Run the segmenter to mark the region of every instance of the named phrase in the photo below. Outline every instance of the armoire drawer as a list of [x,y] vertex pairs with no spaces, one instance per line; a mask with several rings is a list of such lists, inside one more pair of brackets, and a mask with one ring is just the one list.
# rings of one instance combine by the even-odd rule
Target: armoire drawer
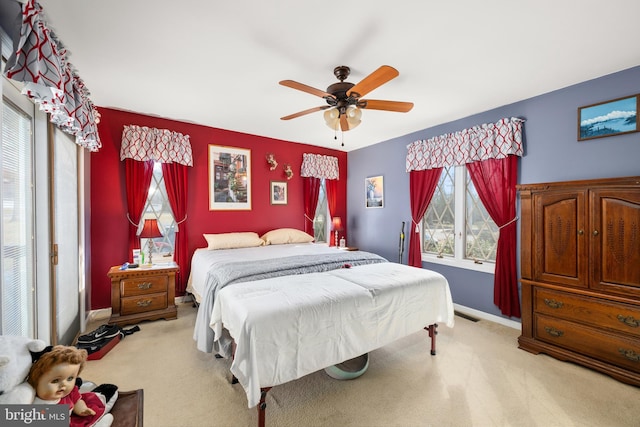
[[121,280],[121,297],[127,297],[156,293],[167,292],[167,288],[168,280],[166,275],[150,275],[150,276],[130,278]]
[[640,307],[628,305],[621,303],[558,291],[536,287],[534,298],[534,312],[546,314],[575,322],[600,328],[604,328],[622,332],[640,337]]
[[576,323],[540,314],[534,314],[535,328],[535,338],[557,346],[583,354],[599,360],[640,373],[640,341],[635,339]]

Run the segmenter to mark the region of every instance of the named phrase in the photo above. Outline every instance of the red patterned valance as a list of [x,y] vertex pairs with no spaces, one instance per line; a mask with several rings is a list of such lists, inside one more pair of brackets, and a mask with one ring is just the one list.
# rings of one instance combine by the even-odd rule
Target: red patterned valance
[[55,35],[47,26],[44,19],[41,6],[34,0],[28,0],[22,6],[22,21],[19,40],[14,41],[14,50],[7,62],[5,72],[6,77],[24,83],[22,92],[39,105],[40,109],[50,114],[50,120],[64,131],[75,136],[77,144],[92,151],[98,151],[101,145],[97,129],[99,114],[88,97],[89,92],[71,64],[67,60],[67,52]]
[[339,179],[339,170],[337,157],[315,154],[303,153],[303,160],[301,168],[301,177],[311,177],[329,179]]
[[120,159],[131,158],[135,160],[142,161],[152,160],[164,163],[178,163],[187,166],[193,166],[192,151],[188,135],[184,135],[179,133],[164,129],[151,128],[134,125],[125,125],[123,131],[120,155]]
[[517,118],[504,118],[495,123],[484,124],[457,132],[438,136],[425,140],[419,140],[407,145],[408,151],[406,159],[406,171],[431,169],[465,164],[488,159],[497,159],[504,158],[510,155],[523,156],[522,125],[524,120]]

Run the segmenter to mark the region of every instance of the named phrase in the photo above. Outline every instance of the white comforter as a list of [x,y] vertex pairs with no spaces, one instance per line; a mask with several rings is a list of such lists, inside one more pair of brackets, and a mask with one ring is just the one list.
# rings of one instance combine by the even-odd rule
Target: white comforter
[[210,326],[219,338],[223,327],[229,331],[237,346],[231,370],[245,390],[250,408],[259,403],[261,387],[276,386],[371,351],[417,331],[431,324],[443,322],[452,327],[454,322],[453,304],[447,280],[440,273],[390,262],[336,270],[327,272],[283,277],[236,284],[220,290],[214,305]]

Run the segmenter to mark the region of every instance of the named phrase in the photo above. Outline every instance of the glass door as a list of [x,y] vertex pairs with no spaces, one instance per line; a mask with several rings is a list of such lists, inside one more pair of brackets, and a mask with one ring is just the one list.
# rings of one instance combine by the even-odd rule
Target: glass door
[[79,249],[80,245],[79,234],[79,193],[78,189],[79,149],[72,136],[51,125],[48,134],[53,136],[52,163],[52,186],[53,216],[52,239],[54,243],[52,248],[54,300],[57,343],[67,345],[71,344],[80,328],[81,317],[80,303],[85,294],[80,280]]

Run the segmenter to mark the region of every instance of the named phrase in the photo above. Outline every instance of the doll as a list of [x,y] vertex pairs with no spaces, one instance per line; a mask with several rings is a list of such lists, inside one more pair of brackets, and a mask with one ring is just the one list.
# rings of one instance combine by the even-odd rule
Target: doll
[[70,408],[70,427],[76,427],[81,426],[86,427],[90,426],[103,427],[110,426],[113,420],[113,415],[106,413],[106,398],[101,394],[94,392],[80,393],[75,381],[83,368],[88,356],[87,351],[70,346],[58,345],[46,350],[33,364],[29,373],[28,382],[35,389],[36,397],[33,403],[40,404],[67,404]]

